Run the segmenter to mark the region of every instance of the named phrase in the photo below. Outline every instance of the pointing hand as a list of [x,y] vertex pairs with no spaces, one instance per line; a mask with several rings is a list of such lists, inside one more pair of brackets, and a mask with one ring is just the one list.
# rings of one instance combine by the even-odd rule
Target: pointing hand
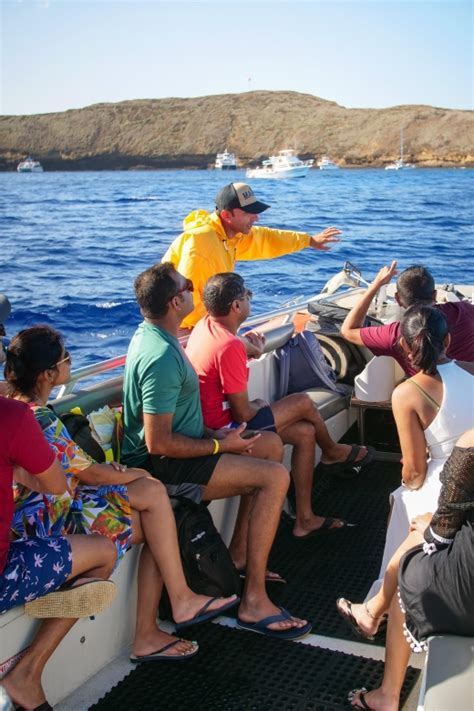
[[329,244],[336,243],[340,241],[337,236],[341,234],[341,230],[334,227],[330,227],[317,234],[313,235],[310,239],[309,247],[323,251],[329,251],[330,247]]

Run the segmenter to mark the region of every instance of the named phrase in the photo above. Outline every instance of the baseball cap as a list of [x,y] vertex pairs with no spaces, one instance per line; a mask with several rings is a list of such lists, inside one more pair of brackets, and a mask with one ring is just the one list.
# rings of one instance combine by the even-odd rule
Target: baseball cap
[[255,214],[261,213],[271,206],[257,200],[251,187],[244,183],[230,183],[223,188],[218,194],[216,198],[216,207],[221,210],[223,209],[230,210],[238,208],[248,213]]
[[3,324],[9,318],[11,311],[11,305],[8,299],[5,294],[0,294],[0,324]]

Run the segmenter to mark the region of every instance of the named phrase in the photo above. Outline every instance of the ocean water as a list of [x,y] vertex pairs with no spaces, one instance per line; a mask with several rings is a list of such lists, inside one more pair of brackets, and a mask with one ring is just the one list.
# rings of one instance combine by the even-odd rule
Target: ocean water
[[[183,217],[194,208],[213,209],[214,196],[227,181],[245,179],[243,171],[224,173],[216,171],[156,171],[152,172],[100,172],[24,174],[0,173],[0,214],[1,264],[0,291],[8,294],[14,310],[6,325],[8,335],[34,323],[50,323],[64,333],[76,367],[123,353],[140,318],[133,294],[133,280],[137,274],[160,259],[171,241],[180,233]],[[261,224],[313,233],[333,224],[343,231],[341,243],[328,252],[306,250],[274,260],[240,263],[237,268],[254,292],[253,313],[270,310],[294,296],[315,294],[348,258],[370,279],[382,265],[397,258],[400,269],[417,262],[429,266],[438,282],[474,283],[473,241],[472,236],[474,171],[454,169],[402,171],[367,170],[311,171],[306,178],[287,181],[250,181],[257,195],[272,206],[260,218]]]

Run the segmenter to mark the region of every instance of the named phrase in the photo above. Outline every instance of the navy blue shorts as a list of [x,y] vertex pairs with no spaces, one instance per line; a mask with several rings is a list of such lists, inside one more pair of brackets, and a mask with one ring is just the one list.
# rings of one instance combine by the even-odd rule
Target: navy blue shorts
[[[261,408],[251,420],[247,422],[247,430],[251,431],[254,430],[262,431],[263,430],[276,432],[276,428],[273,413],[270,406],[266,406]],[[232,428],[237,428],[240,423],[232,422],[229,426]]]
[[0,613],[4,613],[11,608],[45,595],[56,590],[62,586],[71,574],[72,566],[72,556],[70,544],[65,537],[38,538],[31,537],[16,540],[10,543],[5,567],[0,576]]

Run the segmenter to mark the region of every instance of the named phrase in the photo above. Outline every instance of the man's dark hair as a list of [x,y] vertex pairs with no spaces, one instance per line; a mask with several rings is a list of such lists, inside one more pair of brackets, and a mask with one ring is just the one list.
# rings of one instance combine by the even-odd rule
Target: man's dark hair
[[170,262],[165,262],[154,265],[137,276],[134,283],[135,294],[141,311],[144,317],[151,318],[161,318],[165,316],[167,312],[169,301],[177,294],[177,286],[173,276],[176,272],[174,265]]
[[232,303],[235,299],[241,298],[245,293],[245,287],[243,278],[239,274],[232,272],[219,273],[209,278],[204,288],[203,299],[204,304],[209,314],[214,317],[225,316],[229,314]]
[[402,306],[407,308],[414,304],[430,304],[433,300],[433,293],[435,289],[435,285],[433,277],[429,271],[424,267],[420,265],[413,265],[404,270],[399,276],[396,283],[397,292]]

